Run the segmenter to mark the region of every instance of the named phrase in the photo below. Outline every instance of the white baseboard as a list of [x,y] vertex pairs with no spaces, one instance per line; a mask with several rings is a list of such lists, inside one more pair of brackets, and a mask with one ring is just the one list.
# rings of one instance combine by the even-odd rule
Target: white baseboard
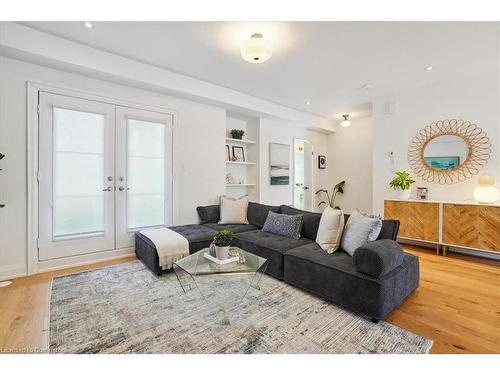
[[13,264],[15,265],[4,266],[0,266],[0,281],[2,281],[16,278],[26,276],[27,274],[27,268],[25,264]]
[[89,254],[80,255],[71,257],[40,261],[37,264],[38,273],[47,272],[77,266],[95,263],[108,260],[123,258],[135,254],[135,247],[130,247],[128,248],[118,249]]

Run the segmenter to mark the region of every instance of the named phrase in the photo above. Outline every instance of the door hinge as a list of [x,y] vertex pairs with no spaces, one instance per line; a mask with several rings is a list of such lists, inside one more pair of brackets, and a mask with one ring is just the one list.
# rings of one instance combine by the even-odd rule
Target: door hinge
[[36,177],[37,183],[40,183],[39,174],[40,174],[39,169],[36,173]]
[[40,111],[40,104],[37,104],[37,112],[39,115]]

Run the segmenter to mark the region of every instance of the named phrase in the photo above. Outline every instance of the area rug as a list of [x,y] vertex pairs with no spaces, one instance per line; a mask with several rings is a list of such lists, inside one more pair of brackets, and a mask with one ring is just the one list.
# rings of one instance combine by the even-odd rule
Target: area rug
[[432,341],[385,322],[374,324],[365,317],[352,313],[324,300],[265,275],[261,279],[259,291],[252,287],[238,307],[229,312],[220,310],[222,298],[227,297],[223,291],[234,290],[241,281],[238,277],[221,277],[212,284],[212,293],[203,298],[196,288],[184,294],[174,273],[158,277],[145,268],[141,262],[135,261],[111,267],[55,278],[53,282],[50,306],[50,352],[55,353],[388,353],[428,353],[432,345]]

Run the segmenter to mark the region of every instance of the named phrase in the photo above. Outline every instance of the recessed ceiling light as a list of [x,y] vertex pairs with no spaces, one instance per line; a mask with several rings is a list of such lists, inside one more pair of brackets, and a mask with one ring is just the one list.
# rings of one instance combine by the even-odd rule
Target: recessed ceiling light
[[84,21],[84,26],[87,28],[92,28],[93,26],[91,22],[87,21],[85,23]]
[[428,66],[424,69],[427,71],[431,71],[433,68],[433,66]]
[[306,105],[310,105],[310,101],[306,101]]
[[262,63],[266,61],[271,58],[272,54],[272,47],[268,40],[263,38],[263,34],[259,33],[255,33],[251,35],[250,39],[243,41],[240,48],[241,57],[246,61],[251,63],[258,64]]

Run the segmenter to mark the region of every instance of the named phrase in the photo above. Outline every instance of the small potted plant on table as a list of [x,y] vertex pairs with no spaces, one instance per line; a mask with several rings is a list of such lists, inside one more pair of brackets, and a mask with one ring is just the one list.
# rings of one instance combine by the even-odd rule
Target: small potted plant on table
[[411,193],[410,189],[412,184],[417,182],[411,178],[409,173],[405,171],[399,171],[401,172],[396,172],[396,174],[389,184],[389,186],[393,188],[396,192],[396,199],[409,200]]
[[218,232],[214,237],[213,242],[215,246],[216,257],[221,260],[228,259],[229,249],[233,235],[232,231],[226,229]]

